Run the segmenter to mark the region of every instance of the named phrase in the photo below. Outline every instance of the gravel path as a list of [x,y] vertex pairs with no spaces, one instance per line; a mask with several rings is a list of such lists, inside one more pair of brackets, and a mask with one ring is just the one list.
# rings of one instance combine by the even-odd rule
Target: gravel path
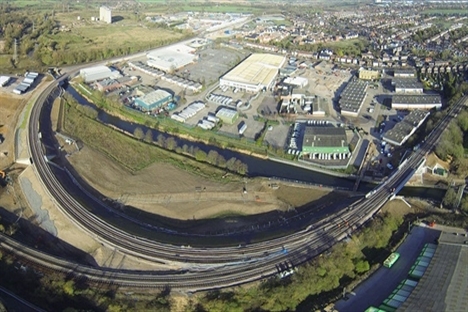
[[50,219],[48,211],[41,208],[43,203],[41,197],[34,189],[30,180],[24,177],[20,177],[19,181],[24,194],[25,195],[30,206],[36,218],[36,220],[42,228],[50,233],[55,236],[57,236],[57,230],[55,226],[53,221]]

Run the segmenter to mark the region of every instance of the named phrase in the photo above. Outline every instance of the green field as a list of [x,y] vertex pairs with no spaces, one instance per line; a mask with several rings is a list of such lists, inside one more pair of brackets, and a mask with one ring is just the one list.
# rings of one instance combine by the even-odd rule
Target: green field
[[421,14],[436,15],[468,15],[468,11],[467,10],[451,8],[435,8],[433,9],[427,9],[421,12]]

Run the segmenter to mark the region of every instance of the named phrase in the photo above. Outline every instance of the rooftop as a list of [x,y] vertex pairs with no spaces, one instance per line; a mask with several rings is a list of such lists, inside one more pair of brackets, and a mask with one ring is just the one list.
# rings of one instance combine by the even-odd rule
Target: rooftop
[[402,121],[397,123],[392,129],[388,131],[384,134],[383,139],[389,142],[399,145],[403,144],[414,132],[421,124],[430,114],[429,112],[425,111],[418,110],[414,110],[409,113]]
[[303,148],[306,147],[347,147],[347,138],[346,133],[344,128],[338,127],[316,126],[318,127],[307,126],[305,129],[303,141]]
[[276,75],[278,73],[278,69],[282,66],[285,60],[284,56],[269,54],[263,54],[257,53],[251,55],[245,60],[221,78],[223,79],[230,80],[242,83],[257,85],[268,85]]
[[393,95],[392,99],[392,103],[397,104],[442,104],[440,95],[436,95],[424,94],[422,95]]
[[159,89],[151,92],[139,98],[139,101],[149,104],[156,103],[162,100],[172,96],[170,93],[164,90]]
[[343,91],[340,96],[339,104],[342,111],[356,112],[357,113],[360,109],[366,97],[367,84],[360,80],[354,80],[350,81]]
[[400,308],[405,311],[465,311],[468,304],[468,237],[461,234],[447,233],[443,232],[439,239],[439,244],[433,257],[425,273],[414,290],[406,301]]
[[423,87],[422,83],[417,80],[418,79],[412,78],[393,78],[391,83],[395,85],[395,88],[404,89],[422,89]]

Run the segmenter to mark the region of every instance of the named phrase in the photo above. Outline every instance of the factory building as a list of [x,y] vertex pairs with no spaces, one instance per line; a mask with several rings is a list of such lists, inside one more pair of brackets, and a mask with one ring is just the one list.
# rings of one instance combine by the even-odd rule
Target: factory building
[[364,80],[370,81],[377,80],[380,78],[380,74],[378,70],[372,70],[360,69],[359,72],[359,79]]
[[236,121],[239,116],[237,112],[237,111],[230,109],[226,108],[222,108],[216,113],[216,117],[223,121],[223,122],[228,124],[232,124]]
[[402,121],[397,123],[393,128],[385,133],[382,139],[388,143],[396,146],[400,146],[404,144],[411,136],[422,124],[426,118],[431,114],[427,111],[415,110],[409,113]]
[[112,22],[112,13],[111,9],[105,6],[101,6],[100,9],[100,21],[107,22],[105,23],[111,24]]
[[391,103],[392,108],[396,109],[405,110],[414,110],[416,109],[429,110],[433,108],[439,109],[442,108],[442,101],[440,95],[426,94],[420,95],[393,95],[392,100],[392,105]]
[[252,93],[256,93],[268,89],[272,87],[278,74],[279,69],[285,64],[285,58],[284,56],[269,54],[256,53],[251,55],[241,63],[226,74],[220,79],[220,87],[226,86],[239,89],[239,90]]
[[367,94],[367,88],[368,86],[366,82],[359,80],[350,81],[343,91],[340,96],[339,104],[342,116],[358,117],[359,113],[366,98]]
[[350,152],[345,129],[340,127],[326,126],[306,126],[305,128],[302,146],[302,154],[303,158],[323,160],[339,160],[346,159],[350,156]]
[[135,99],[135,104],[139,107],[144,111],[151,111],[155,109],[163,107],[165,105],[170,103],[173,99],[172,94],[164,90],[159,89],[146,94],[143,96]]
[[83,78],[86,83],[112,78],[112,79],[116,79],[122,77],[122,75],[116,70],[110,68],[106,66],[94,66],[96,67],[91,67],[80,70],[80,76]]

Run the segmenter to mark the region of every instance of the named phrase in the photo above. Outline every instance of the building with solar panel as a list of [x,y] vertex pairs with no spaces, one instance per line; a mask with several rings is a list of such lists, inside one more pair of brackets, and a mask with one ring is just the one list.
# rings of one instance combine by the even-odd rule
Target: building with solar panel
[[441,96],[433,94],[410,95],[404,94],[406,95],[393,95],[392,98],[392,105],[391,103],[392,108],[399,110],[410,110],[421,109],[428,110],[434,108],[438,109],[442,108],[442,103]]
[[360,111],[364,103],[367,96],[367,92],[368,84],[365,82],[357,79],[349,82],[343,91],[340,96],[339,105],[341,112],[342,116],[358,117]]
[[252,93],[256,93],[268,89],[272,87],[278,74],[279,70],[285,63],[285,57],[278,55],[257,53],[251,55],[241,63],[226,74],[220,78],[220,87],[226,86],[228,87],[237,88],[238,90]]

